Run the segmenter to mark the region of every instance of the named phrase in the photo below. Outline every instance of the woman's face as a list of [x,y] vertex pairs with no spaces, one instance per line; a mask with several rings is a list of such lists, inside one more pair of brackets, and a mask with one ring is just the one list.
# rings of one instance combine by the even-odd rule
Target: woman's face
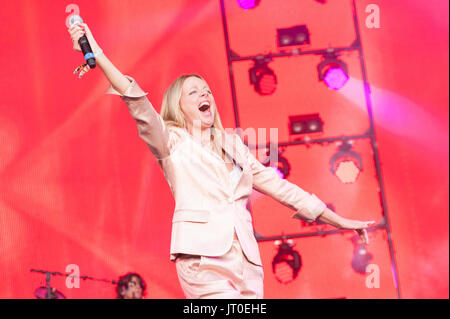
[[213,96],[206,82],[199,78],[195,77],[189,77],[183,82],[182,91],[180,102],[180,106],[184,116],[188,130],[192,129],[194,122],[196,125],[201,124],[201,130],[209,128],[213,125],[214,121],[215,110],[213,106],[214,102]]

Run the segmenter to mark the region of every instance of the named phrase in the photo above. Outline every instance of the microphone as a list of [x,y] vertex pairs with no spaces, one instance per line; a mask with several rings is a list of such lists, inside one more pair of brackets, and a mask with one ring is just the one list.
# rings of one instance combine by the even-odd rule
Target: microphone
[[[96,61],[90,45],[86,36],[87,35],[83,35],[78,41],[79,44],[85,59],[90,68],[95,68],[96,66]],[[71,26],[77,23],[83,23],[83,19],[78,15],[72,15],[69,19],[69,26]]]

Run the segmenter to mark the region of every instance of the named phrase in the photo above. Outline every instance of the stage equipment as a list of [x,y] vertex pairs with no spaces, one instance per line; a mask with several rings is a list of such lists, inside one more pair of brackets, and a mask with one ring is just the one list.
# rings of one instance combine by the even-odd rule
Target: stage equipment
[[281,283],[286,284],[290,283],[297,277],[300,270],[302,266],[302,260],[300,254],[295,250],[293,248],[295,245],[291,239],[288,239],[286,242],[284,238],[281,240],[276,240],[274,244],[278,247],[278,251],[272,262],[272,269],[276,279]]
[[293,116],[289,116],[289,131],[290,135],[294,135],[310,133],[316,133],[323,132],[323,125],[324,123],[317,112],[313,114],[297,115]]
[[281,155],[281,152],[278,156],[278,161],[275,166],[272,166],[272,168],[274,168],[279,176],[283,179],[285,179],[289,176],[291,167],[287,159]]
[[361,156],[357,153],[352,150],[352,144],[348,141],[343,141],[341,146],[339,146],[338,151],[330,160],[331,171],[337,176],[342,183],[354,183],[357,179],[359,175],[363,168],[362,163]]
[[306,25],[293,26],[295,27],[277,29],[277,43],[278,47],[302,45],[310,44],[310,33]]
[[240,7],[246,10],[252,9],[258,6],[260,2],[260,0],[237,0],[238,3]]
[[318,67],[319,80],[324,82],[328,88],[335,90],[340,90],[349,81],[348,69],[347,65],[343,61],[339,60],[339,53],[332,50],[324,54],[321,62]]
[[367,245],[361,242],[361,240],[359,236],[355,236],[351,239],[354,246],[354,252],[352,260],[351,265],[354,271],[361,274],[366,274],[366,269],[370,262],[373,258],[373,255],[368,252],[367,249]]
[[270,144],[270,148],[271,149],[267,150],[266,156],[266,159],[261,163],[267,167],[270,167],[274,169],[280,177],[284,179],[288,177],[290,173],[291,166],[287,159],[283,156],[282,157],[283,151],[279,150],[276,144]]
[[254,87],[255,91],[262,95],[269,95],[274,93],[276,89],[277,85],[277,78],[273,70],[268,67],[268,63],[272,60],[263,58],[255,58],[253,67],[249,71],[250,82]]
[[[242,127],[239,113],[237,91],[233,64],[246,63],[255,59],[278,59],[313,56],[324,57],[319,69],[319,80],[325,81],[325,75],[327,75],[325,83],[337,89],[343,86],[349,78],[346,64],[337,58],[344,53],[350,54],[356,52],[359,63],[363,84],[361,88],[364,94],[369,125],[367,131],[349,135],[343,132],[338,136],[310,139],[311,138],[282,142],[278,142],[278,147],[304,146],[308,148],[312,145],[322,145],[340,141],[345,142],[351,140],[369,140],[371,147],[371,153],[376,171],[375,174],[378,184],[375,190],[379,195],[383,222],[367,230],[369,231],[383,230],[387,232],[386,238],[392,267],[392,276],[398,298],[401,298],[401,288],[392,238],[384,184],[376,136],[370,85],[362,46],[361,29],[357,12],[362,10],[356,6],[356,0],[347,0],[351,5],[352,16],[355,38],[347,45],[339,47],[317,48],[309,50],[305,50],[295,47],[291,50],[280,50],[280,52],[269,52],[265,54],[258,53],[242,55],[231,47],[227,18],[226,0],[220,0],[220,5],[228,65],[229,77],[234,113],[235,125],[236,129]],[[320,227],[318,232],[290,234],[288,238],[301,238],[345,233],[350,231],[341,229],[321,231]],[[282,238],[282,235],[272,236],[266,236],[258,234],[257,242],[272,241]],[[253,145],[252,149],[267,149],[268,145],[265,143],[260,145]],[[327,0],[315,0],[319,3],[325,4]],[[298,72],[298,68],[293,67],[292,72]],[[334,62],[334,68],[330,67],[330,62],[332,67]],[[264,24],[264,20],[259,20]]]
[[31,272],[41,273],[46,275],[46,286],[39,287],[35,290],[34,294],[36,298],[41,299],[65,299],[66,297],[60,292],[56,288],[52,288],[50,285],[51,276],[61,276],[66,277],[79,278],[85,280],[101,281],[104,282],[111,283],[115,285],[119,282],[110,280],[102,279],[98,279],[87,276],[75,276],[71,274],[67,274],[59,272],[53,272],[45,270],[30,269]]
[[35,297],[38,299],[66,299],[66,297],[60,292],[54,288],[49,287],[51,286],[43,286],[38,288],[37,288],[34,293]]

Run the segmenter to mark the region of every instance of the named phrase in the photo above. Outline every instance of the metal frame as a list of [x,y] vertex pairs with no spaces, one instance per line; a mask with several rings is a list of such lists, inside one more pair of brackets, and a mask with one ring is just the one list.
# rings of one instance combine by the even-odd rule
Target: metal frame
[[[291,141],[278,143],[279,147],[287,146],[332,143],[338,141],[342,141],[360,139],[370,139],[376,171],[376,176],[378,181],[383,220],[378,225],[368,228],[368,231],[375,231],[379,229],[385,229],[387,233],[387,237],[391,260],[394,284],[396,286],[398,298],[401,298],[398,274],[391,234],[391,229],[389,221],[383,180],[376,138],[372,107],[371,94],[370,85],[368,81],[357,14],[355,0],[351,0],[353,9],[353,19],[356,39],[349,47],[342,47],[332,48],[334,52],[353,51],[358,51],[364,86],[364,91],[366,106],[370,124],[369,129],[364,134],[358,135],[313,139],[306,141]],[[225,40],[230,81],[236,128],[240,128],[240,123],[233,70],[233,63],[261,58],[271,58],[269,59],[308,55],[323,55],[330,52],[330,48],[305,51],[301,51],[297,49],[290,52],[271,53],[266,55],[240,56],[231,50],[230,46],[225,6],[224,0],[220,0],[221,13]],[[291,238],[298,238],[316,236],[321,236],[349,232],[354,232],[347,230],[339,230],[323,231],[320,229],[316,232],[264,237],[256,233],[256,237],[259,242]],[[270,143],[263,145],[248,146],[254,148],[270,148]]]

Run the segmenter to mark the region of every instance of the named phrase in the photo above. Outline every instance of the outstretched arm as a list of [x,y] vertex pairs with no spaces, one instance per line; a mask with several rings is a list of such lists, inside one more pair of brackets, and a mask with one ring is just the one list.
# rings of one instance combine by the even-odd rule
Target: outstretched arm
[[255,157],[249,150],[247,146],[243,144],[239,136],[237,136],[238,143],[241,143],[246,152],[245,156],[251,168],[253,176],[253,187],[257,190],[272,197],[284,205],[297,211],[291,217],[308,221],[309,222],[315,221],[316,219],[340,229],[348,229],[355,230],[364,242],[368,243],[368,237],[365,229],[374,222],[366,222],[347,219],[338,215],[326,207],[326,205],[316,196],[305,191],[298,186],[282,178],[270,167],[266,167],[258,161]]

